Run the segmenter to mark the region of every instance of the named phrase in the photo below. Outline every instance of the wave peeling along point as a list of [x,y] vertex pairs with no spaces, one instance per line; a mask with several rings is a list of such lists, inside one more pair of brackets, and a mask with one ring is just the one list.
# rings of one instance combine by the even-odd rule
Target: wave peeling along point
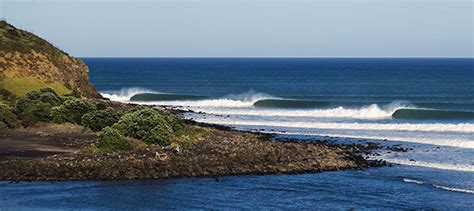
[[160,93],[151,90],[139,87],[133,87],[131,88],[124,88],[120,90],[116,91],[109,91],[101,92],[101,95],[104,97],[109,99],[113,101],[124,102],[128,102],[133,96],[146,93]]

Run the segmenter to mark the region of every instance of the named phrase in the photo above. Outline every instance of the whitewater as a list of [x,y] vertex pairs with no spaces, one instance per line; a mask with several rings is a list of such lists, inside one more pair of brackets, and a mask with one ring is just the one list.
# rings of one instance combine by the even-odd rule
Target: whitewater
[[[450,160],[434,160],[431,158],[438,156],[426,152],[439,147],[452,147],[462,149],[474,149],[474,122],[398,121],[393,118],[393,114],[400,109],[420,109],[410,102],[396,100],[386,105],[372,104],[357,106],[303,109],[259,108],[254,104],[263,100],[282,100],[283,98],[253,91],[239,94],[230,94],[217,98],[194,100],[148,101],[134,102],[130,101],[133,96],[145,93],[154,93],[167,94],[139,88],[132,88],[114,92],[103,93],[109,99],[123,102],[165,106],[182,109],[188,109],[194,111],[185,116],[199,122],[227,125],[246,130],[260,129],[259,131],[281,134],[288,136],[323,136],[365,139],[369,139],[387,145],[387,142],[399,143],[420,144],[424,147],[420,149],[415,149],[416,153],[395,153],[382,156],[374,156],[373,159],[384,159],[392,163],[413,166],[470,172],[474,172],[473,160],[462,160],[468,164],[459,164],[455,157]],[[453,153],[452,149],[442,153]]]
[[[242,130],[273,134],[275,138],[293,138],[302,141],[322,140],[331,143],[347,143],[364,144],[368,142],[379,143],[380,149],[371,154],[363,155],[368,159],[383,159],[390,163],[392,167],[343,172],[306,175],[296,175],[277,177],[266,176],[258,181],[249,182],[247,177],[233,177],[236,187],[246,187],[255,189],[261,188],[266,192],[245,199],[279,203],[265,196],[279,194],[293,201],[307,197],[321,196],[322,204],[341,203],[340,198],[361,200],[364,207],[393,205],[397,208],[419,208],[419,204],[433,204],[432,208],[444,208],[448,205],[464,208],[474,206],[474,75],[472,59],[123,59],[91,59],[86,61],[91,70],[91,79],[103,96],[115,101],[164,107],[186,111],[183,117],[200,122],[226,125]],[[274,187],[291,190],[298,186],[295,191],[274,191]],[[232,194],[236,189],[231,190],[219,194]],[[198,189],[213,185],[204,183]],[[406,149],[394,152],[394,148]],[[221,201],[217,196],[214,201]]]

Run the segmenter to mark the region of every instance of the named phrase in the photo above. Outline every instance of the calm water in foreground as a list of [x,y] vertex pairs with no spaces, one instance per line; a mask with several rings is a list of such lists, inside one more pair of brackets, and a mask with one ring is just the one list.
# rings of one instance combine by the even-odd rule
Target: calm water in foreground
[[215,208],[382,208],[474,208],[474,59],[93,59],[84,59],[89,66],[92,80],[101,93],[114,100],[147,104],[177,106],[181,108],[205,112],[205,114],[189,114],[185,116],[199,121],[228,125],[244,130],[262,130],[275,133],[279,136],[306,139],[317,138],[335,142],[362,142],[369,140],[377,142],[384,146],[398,145],[413,149],[407,152],[392,152],[381,149],[374,158],[383,158],[396,166],[373,169],[330,172],[315,174],[261,176],[237,176],[221,178],[218,182],[208,178],[155,180],[151,181],[81,182],[52,183],[40,182],[12,184],[0,182],[0,207],[49,208]]

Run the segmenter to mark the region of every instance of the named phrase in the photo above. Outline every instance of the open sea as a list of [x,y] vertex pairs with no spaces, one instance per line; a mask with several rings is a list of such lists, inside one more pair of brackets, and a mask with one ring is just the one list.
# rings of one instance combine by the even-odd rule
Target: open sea
[[93,83],[104,96],[117,101],[168,106],[204,112],[200,114],[188,113],[186,117],[197,121],[227,125],[243,130],[255,130],[272,133],[281,138],[318,139],[336,143],[364,143],[368,140],[386,146],[398,146],[411,149],[405,153],[381,149],[369,159],[384,159],[394,165],[390,167],[295,175],[243,176],[223,177],[217,182],[209,178],[170,179],[137,181],[34,182],[13,184],[0,181],[0,207],[71,209],[82,208],[100,209],[105,208],[162,208],[166,209],[181,208],[199,209],[204,208],[335,209],[363,208],[428,209],[474,209],[474,59],[305,59],[275,58],[269,59],[224,58],[85,58]]

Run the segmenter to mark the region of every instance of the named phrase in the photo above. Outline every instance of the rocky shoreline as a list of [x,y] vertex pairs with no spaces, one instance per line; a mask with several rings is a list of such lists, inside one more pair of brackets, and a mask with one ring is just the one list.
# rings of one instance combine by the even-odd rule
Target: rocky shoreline
[[271,140],[269,135],[247,132],[236,131],[226,127],[197,124],[192,127],[199,127],[208,131],[209,136],[205,139],[197,142],[188,147],[172,148],[150,147],[138,150],[107,153],[94,153],[77,150],[72,153],[60,153],[45,157],[17,157],[0,160],[0,180],[15,181],[34,181],[38,180],[49,181],[100,180],[158,179],[159,178],[200,177],[212,177],[217,178],[221,176],[254,174],[254,175],[277,174],[290,174],[340,170],[345,169],[359,169],[386,165],[384,161],[370,161],[363,158],[362,153],[372,150],[371,147],[359,145],[333,145],[318,141],[308,143],[289,141],[279,141]]
[[[304,143],[289,141],[276,141],[264,134],[236,131],[224,126],[201,124],[191,121],[182,124],[182,120],[171,114],[183,112],[173,109],[166,114],[159,111],[140,107],[133,111],[135,105],[113,102],[103,98],[90,82],[87,67],[80,59],[74,58],[34,34],[18,29],[4,21],[0,21],[0,33],[5,39],[0,40],[3,48],[0,52],[7,60],[0,58],[6,72],[0,75],[0,82],[4,82],[0,88],[0,112],[3,116],[0,122],[0,180],[21,181],[46,180],[53,181],[82,180],[152,179],[156,178],[220,176],[246,174],[283,174],[328,171],[343,169],[356,169],[384,165],[383,161],[369,161],[362,156],[363,152],[371,149],[349,145],[333,145],[322,142]],[[197,140],[192,127],[201,131],[206,131],[206,136]]]

